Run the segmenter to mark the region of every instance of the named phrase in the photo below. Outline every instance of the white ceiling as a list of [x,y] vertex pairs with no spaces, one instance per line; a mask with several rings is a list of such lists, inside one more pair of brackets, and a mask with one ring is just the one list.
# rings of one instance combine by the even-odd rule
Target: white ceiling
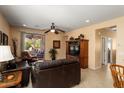
[[[4,15],[7,19],[10,24],[12,25],[16,25],[21,26],[24,24],[26,24],[28,28],[45,29],[50,28],[52,22],[53,22],[60,28],[66,31],[68,31],[76,29],[80,27],[82,27],[90,25],[104,21],[112,19],[120,16],[124,16],[124,6],[104,6],[98,5],[100,6],[92,5],[84,5],[78,6],[80,5],[62,6],[48,6],[44,5],[40,6],[23,5],[19,6],[7,6],[3,5],[5,6],[0,6],[0,10]],[[85,20],[86,20],[89,19],[90,21],[90,23],[86,23]]]

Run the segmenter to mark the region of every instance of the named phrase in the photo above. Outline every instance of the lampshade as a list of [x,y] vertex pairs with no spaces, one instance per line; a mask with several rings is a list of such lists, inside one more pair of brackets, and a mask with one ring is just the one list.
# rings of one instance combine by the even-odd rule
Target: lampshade
[[14,59],[14,58],[11,52],[10,47],[11,46],[0,46],[0,62],[3,62],[8,61]]

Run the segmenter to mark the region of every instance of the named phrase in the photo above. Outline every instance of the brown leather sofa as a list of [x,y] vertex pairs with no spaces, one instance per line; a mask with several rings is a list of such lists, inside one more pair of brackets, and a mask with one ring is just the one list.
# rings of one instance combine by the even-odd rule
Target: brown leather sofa
[[63,60],[55,60],[57,61],[45,62],[41,62],[35,63],[33,67],[32,66],[31,74],[32,86],[35,88],[66,88],[71,87],[80,83],[80,76],[81,78],[80,71],[80,66],[79,62],[75,61],[67,62],[69,61]]

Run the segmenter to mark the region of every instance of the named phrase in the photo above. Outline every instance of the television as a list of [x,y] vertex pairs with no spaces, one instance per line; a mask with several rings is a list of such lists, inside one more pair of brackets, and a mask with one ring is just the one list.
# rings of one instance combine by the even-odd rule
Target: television
[[69,55],[76,56],[78,56],[80,53],[80,45],[76,43],[73,43],[69,45]]

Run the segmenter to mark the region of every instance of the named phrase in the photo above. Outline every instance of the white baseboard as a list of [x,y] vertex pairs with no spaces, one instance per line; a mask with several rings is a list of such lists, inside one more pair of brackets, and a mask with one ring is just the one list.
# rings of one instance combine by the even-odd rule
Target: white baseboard
[[96,70],[101,68],[101,66],[98,66],[94,69]]

